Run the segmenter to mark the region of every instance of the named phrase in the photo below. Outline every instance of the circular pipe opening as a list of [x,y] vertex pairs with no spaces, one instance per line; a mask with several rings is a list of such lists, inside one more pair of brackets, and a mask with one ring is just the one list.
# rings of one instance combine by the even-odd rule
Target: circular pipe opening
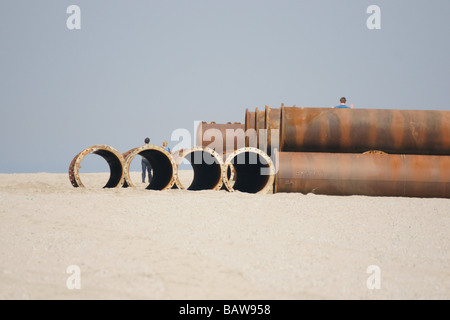
[[172,188],[174,184],[174,162],[170,153],[162,147],[154,145],[146,145],[141,147],[135,148],[130,150],[124,154],[125,159],[124,170],[125,174],[124,187],[135,187],[130,175],[129,169],[132,161],[137,154],[148,160],[153,170],[153,175],[151,180],[146,189],[149,190],[163,190]]
[[226,159],[225,166],[226,169],[231,164],[234,168],[235,173],[234,178],[234,186],[228,176],[228,170],[223,170],[223,180],[226,186],[229,191],[238,191],[250,193],[267,193],[272,187],[274,180],[275,171],[273,163],[268,155],[261,150],[250,147],[246,147],[237,150]]
[[[222,178],[223,162],[220,155],[210,148],[197,146],[189,149],[180,150],[177,154],[176,165],[176,184],[179,189],[184,189],[196,191],[201,190],[218,190],[223,186]],[[192,165],[193,173],[193,178],[191,184],[187,187],[183,185],[178,174],[181,162],[185,159]]]
[[107,161],[110,171],[110,175],[109,179],[103,188],[114,188],[119,186],[123,184],[124,172],[124,159],[121,153],[115,149],[109,146],[105,145],[95,145],[85,149],[75,156],[72,161],[69,167],[69,177],[71,184],[75,187],[85,187],[81,180],[80,175],[79,169],[81,168],[81,162],[87,154],[96,154],[100,156]]

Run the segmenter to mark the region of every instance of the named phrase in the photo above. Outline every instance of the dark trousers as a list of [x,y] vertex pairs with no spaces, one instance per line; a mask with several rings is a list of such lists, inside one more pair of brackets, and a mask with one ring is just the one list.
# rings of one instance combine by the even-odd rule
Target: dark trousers
[[145,183],[146,173],[148,173],[148,179],[149,183],[151,182],[152,178],[152,174],[151,172],[152,168],[148,160],[144,158],[143,157],[141,162],[142,164],[142,182]]

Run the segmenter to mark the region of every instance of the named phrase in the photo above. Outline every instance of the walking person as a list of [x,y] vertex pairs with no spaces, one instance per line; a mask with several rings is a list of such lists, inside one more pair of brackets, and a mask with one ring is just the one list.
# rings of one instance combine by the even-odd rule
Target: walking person
[[[150,183],[152,179],[152,167],[149,161],[144,157],[143,156],[141,161],[142,167],[142,183],[145,183],[146,173],[148,174],[148,182]],[[148,137],[144,139],[145,145],[148,145],[150,141],[150,140]]]

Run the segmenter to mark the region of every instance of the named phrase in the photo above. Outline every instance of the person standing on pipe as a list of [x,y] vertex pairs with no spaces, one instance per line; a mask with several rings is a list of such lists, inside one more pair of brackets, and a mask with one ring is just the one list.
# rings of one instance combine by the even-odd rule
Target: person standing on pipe
[[[149,161],[144,157],[143,156],[141,161],[142,167],[142,183],[145,183],[146,173],[147,171],[148,175],[148,182],[150,183],[152,179],[152,167]],[[150,138],[146,137],[144,141],[146,145],[148,145],[150,141]]]
[[349,108],[353,109],[353,105],[354,104],[350,105],[350,107],[346,105],[346,99],[347,98],[344,97],[340,98],[340,105],[332,107],[333,108]]

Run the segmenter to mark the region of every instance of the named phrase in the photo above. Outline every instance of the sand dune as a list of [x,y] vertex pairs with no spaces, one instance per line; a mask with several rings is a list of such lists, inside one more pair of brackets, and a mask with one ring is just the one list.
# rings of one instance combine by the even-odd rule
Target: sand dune
[[[84,174],[83,180],[89,189],[72,188],[67,174],[38,173],[34,174],[0,174],[0,299],[450,299],[450,199],[433,199],[354,196],[346,197],[293,194],[272,194],[260,195],[222,191],[187,191],[183,190],[147,191],[139,181],[139,173],[133,173],[138,185],[135,189],[100,189],[107,179],[107,174]],[[69,290],[66,283],[71,274],[66,273],[67,266],[79,266],[81,288]],[[367,279],[375,275],[366,271],[371,264],[380,267],[380,289],[368,289]]]

